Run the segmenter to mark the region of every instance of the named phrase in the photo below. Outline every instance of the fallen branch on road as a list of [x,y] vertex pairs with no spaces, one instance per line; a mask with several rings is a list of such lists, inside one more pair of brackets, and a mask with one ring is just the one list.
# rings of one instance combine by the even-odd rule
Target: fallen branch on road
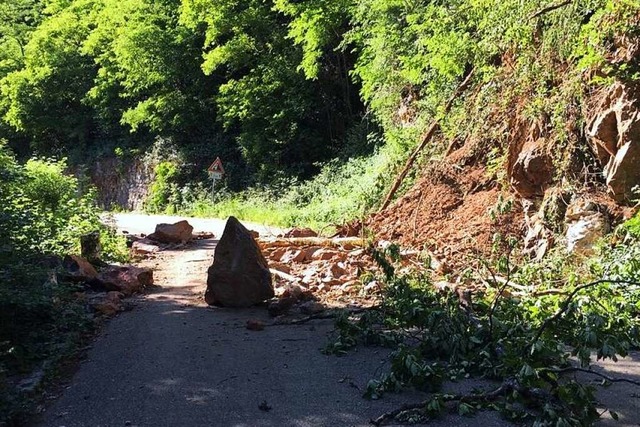
[[505,381],[497,388],[491,391],[485,393],[469,394],[445,394],[437,395],[423,401],[413,404],[406,404],[392,411],[387,412],[374,419],[370,420],[370,424],[377,426],[382,426],[392,422],[397,422],[399,417],[410,411],[421,410],[425,410],[430,403],[437,398],[441,403],[472,404],[481,404],[490,403],[507,396],[512,393],[515,392],[528,399],[535,401],[550,401],[555,399],[550,393],[543,389],[527,387],[522,386],[514,377]]
[[640,386],[640,381],[635,380],[628,378],[622,378],[612,377],[602,373],[589,369],[577,367],[566,367],[568,368],[554,369],[550,369],[552,368],[542,370],[541,372],[548,372],[558,374],[564,374],[574,372],[579,372],[597,376],[609,382],[614,383],[626,383],[638,386]]
[[364,313],[364,312],[378,309],[378,306],[372,306],[374,307],[343,309],[331,309],[318,313],[312,314],[302,318],[294,319],[278,319],[266,326],[298,325],[303,324],[313,320],[333,319],[346,312],[348,315],[352,315]]

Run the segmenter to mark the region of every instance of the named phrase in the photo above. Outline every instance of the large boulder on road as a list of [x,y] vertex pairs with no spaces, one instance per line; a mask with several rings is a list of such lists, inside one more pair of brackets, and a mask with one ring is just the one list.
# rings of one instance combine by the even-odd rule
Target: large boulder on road
[[147,236],[147,238],[156,241],[163,243],[185,243],[193,239],[193,227],[185,220],[183,220],[173,224],[164,224],[164,223],[156,225],[155,232]]
[[271,277],[267,262],[250,232],[234,217],[229,217],[222,236],[215,250],[214,261],[208,271],[207,289],[205,295],[205,301],[210,305],[216,305],[239,308],[250,307],[273,297],[274,293]]

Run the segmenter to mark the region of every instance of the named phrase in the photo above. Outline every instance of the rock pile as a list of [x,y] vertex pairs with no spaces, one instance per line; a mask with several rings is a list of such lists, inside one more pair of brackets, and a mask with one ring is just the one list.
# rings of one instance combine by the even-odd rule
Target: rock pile
[[142,292],[148,287],[153,285],[153,270],[128,265],[124,266],[107,265],[98,270],[86,259],[77,255],[66,255],[62,262],[63,269],[62,278],[79,284],[85,283],[85,289],[77,294],[78,298],[85,300],[90,307],[98,313],[109,316],[124,310],[123,298]]
[[[275,293],[278,299],[270,303],[268,309],[271,316],[277,316],[293,309],[308,315],[315,314],[331,306],[343,305],[371,306],[378,302],[381,287],[374,277],[381,271],[368,250],[364,246],[364,242],[359,238],[290,238],[283,237],[272,239],[260,239],[258,243],[268,261],[275,280]],[[431,267],[417,260],[419,253],[414,251],[404,251],[400,263],[401,269],[422,270]],[[378,246],[383,247],[390,243],[379,241]]]

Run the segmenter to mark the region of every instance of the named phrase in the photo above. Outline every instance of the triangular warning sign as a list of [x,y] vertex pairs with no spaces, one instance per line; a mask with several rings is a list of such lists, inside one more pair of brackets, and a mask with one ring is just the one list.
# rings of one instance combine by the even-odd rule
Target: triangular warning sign
[[207,170],[212,173],[223,174],[225,173],[222,163],[219,157],[218,156],[212,164],[211,164]]

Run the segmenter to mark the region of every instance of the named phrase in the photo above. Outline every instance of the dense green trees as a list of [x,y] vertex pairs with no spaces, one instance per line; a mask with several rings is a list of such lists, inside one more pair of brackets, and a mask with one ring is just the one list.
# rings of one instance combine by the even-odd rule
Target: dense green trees
[[[142,140],[153,141],[153,134],[171,138],[181,146],[221,140],[240,149],[246,162],[268,180],[279,170],[307,177],[315,168],[314,163],[335,156],[351,123],[358,118],[360,106],[356,90],[352,90],[345,64],[307,78],[299,68],[303,52],[288,39],[288,21],[268,2],[234,2],[214,0],[155,1],[151,0],[74,0],[48,2],[42,21],[17,47],[0,70],[0,112],[4,123],[31,141],[32,147],[42,153],[52,153],[57,149],[94,148],[117,141],[137,145]],[[22,22],[6,22],[13,32],[21,31]],[[43,8],[37,1],[25,9],[35,13]]]
[[[579,72],[601,63],[611,30],[618,29],[639,9],[636,1],[580,0],[544,11],[550,3],[540,0],[509,2],[494,0],[453,1],[347,0],[270,1],[194,0],[2,0],[0,12],[4,19],[0,28],[0,132],[14,147],[26,140],[41,154],[81,147],[93,153],[118,145],[138,147],[158,136],[169,137],[186,150],[209,155],[223,151],[233,160],[238,152],[262,181],[271,181],[281,175],[307,176],[317,170],[316,163],[340,155],[346,145],[363,143],[350,131],[362,118],[366,109],[401,152],[414,144],[429,118],[437,115],[442,102],[468,69],[475,68],[478,81],[491,82],[507,58],[519,81],[513,91],[541,98],[532,104],[544,104],[564,63]],[[443,129],[460,129],[462,113],[454,111]],[[483,91],[497,86],[487,84]]]

